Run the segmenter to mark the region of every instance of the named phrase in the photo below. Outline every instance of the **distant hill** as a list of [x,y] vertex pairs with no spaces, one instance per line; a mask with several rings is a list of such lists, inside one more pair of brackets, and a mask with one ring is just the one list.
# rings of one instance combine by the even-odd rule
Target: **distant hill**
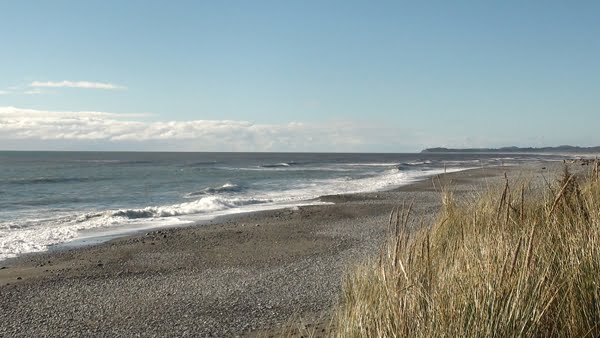
[[421,151],[421,153],[600,153],[600,146],[592,147],[582,147],[576,146],[562,145],[555,147],[542,147],[538,148],[534,147],[516,147],[516,146],[496,148],[446,148],[442,147],[428,148]]

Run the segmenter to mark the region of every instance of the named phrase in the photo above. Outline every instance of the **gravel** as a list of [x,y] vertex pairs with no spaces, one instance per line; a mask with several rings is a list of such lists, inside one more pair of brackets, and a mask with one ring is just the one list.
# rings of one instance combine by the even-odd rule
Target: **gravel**
[[441,180],[430,179],[391,191],[351,195],[325,196],[322,200],[336,203],[269,211],[224,218],[213,224],[175,229],[164,229],[118,239],[92,246],[27,255],[0,263],[0,317],[0,337],[94,336],[99,337],[219,337],[250,335],[276,331],[294,317],[316,323],[329,315],[338,298],[344,274],[357,263],[376,256],[387,235],[389,213],[394,206],[413,201],[417,223],[431,221],[440,204],[439,186],[452,181],[453,192],[458,195],[471,193],[484,185],[502,182],[502,173],[506,171],[515,179],[529,174],[540,185],[540,173],[548,171],[539,163],[531,163],[517,168],[488,168],[448,174]]

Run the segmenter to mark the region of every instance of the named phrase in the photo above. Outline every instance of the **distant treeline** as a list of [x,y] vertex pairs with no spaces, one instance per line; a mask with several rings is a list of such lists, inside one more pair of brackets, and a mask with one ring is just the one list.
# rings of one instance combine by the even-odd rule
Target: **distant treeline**
[[445,147],[428,148],[421,151],[421,153],[445,153],[449,152],[472,153],[541,153],[595,153],[600,152],[600,146],[592,147],[585,147],[562,145],[563,146],[551,147],[516,147],[516,146],[496,148],[443,148]]

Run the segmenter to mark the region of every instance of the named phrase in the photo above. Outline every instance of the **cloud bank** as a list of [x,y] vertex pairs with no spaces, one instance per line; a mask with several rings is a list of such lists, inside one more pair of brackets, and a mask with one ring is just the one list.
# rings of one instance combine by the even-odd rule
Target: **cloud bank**
[[46,82],[39,81],[35,81],[30,84],[30,87],[35,88],[71,88],[90,89],[113,90],[120,90],[127,89],[126,87],[114,84],[108,83],[97,82],[83,81],[68,81],[64,81],[54,82],[50,81]]
[[12,107],[0,107],[0,148],[21,149],[46,149],[85,150],[91,146],[105,150],[226,151],[351,151],[407,151],[404,140],[414,144],[414,136],[406,133],[399,137],[398,130],[386,127],[349,122],[331,122],[319,124],[311,124],[296,122],[281,124],[259,124],[246,121],[220,120],[164,121],[145,121],[149,116],[141,114],[121,114],[87,111],[51,111],[27,109]]

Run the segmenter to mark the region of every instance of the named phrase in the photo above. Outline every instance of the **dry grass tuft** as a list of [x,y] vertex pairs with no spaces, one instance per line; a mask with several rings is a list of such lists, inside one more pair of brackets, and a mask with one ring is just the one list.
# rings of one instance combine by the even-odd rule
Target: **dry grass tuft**
[[445,192],[443,208],[436,224],[416,231],[409,231],[410,207],[394,210],[390,216],[392,238],[377,261],[359,266],[345,281],[342,301],[334,317],[335,336],[345,337],[600,337],[600,183],[597,161],[589,178],[577,178],[567,170],[555,187],[543,192],[531,190],[527,185],[511,186],[509,180],[498,190],[491,189],[472,199],[458,201]]

